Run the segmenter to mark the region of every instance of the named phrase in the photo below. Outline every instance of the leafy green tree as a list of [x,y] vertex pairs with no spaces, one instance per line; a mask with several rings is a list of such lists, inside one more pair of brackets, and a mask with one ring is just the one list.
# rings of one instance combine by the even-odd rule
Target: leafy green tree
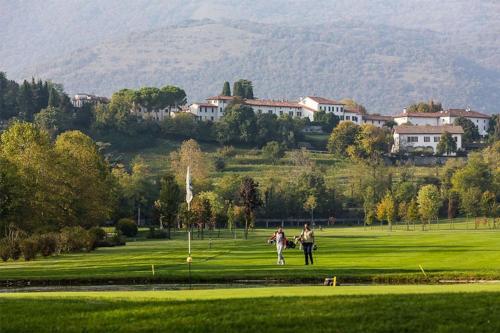
[[118,209],[116,213],[116,218],[127,217],[132,217],[141,212],[141,216],[148,215],[152,215],[151,207],[154,208],[154,201],[158,199],[160,188],[160,182],[156,182],[152,176],[149,167],[145,162],[143,158],[139,157],[132,161],[132,169],[130,173],[122,167],[117,167],[113,169],[113,174],[116,180],[118,196],[119,200]]
[[481,211],[484,216],[496,218],[498,214],[499,206],[498,202],[497,202],[495,193],[488,191],[487,191],[482,194],[481,201]]
[[446,194],[446,199],[448,204],[447,209],[447,216],[450,220],[456,216],[459,204],[459,193],[453,190],[448,190]]
[[404,202],[409,202],[415,197],[416,193],[416,187],[413,182],[409,181],[400,181],[393,186],[393,193],[395,201],[399,203]]
[[376,214],[376,198],[374,190],[372,186],[368,186],[363,194],[363,207],[365,219],[365,223],[368,225],[372,225],[375,220]]
[[14,165],[0,156],[0,237],[4,236],[4,231],[5,233],[10,222],[15,222],[18,215],[23,207],[23,197],[20,195],[26,190],[22,188],[23,184],[21,183]]
[[57,107],[50,106],[42,110],[35,115],[35,123],[48,132],[53,136],[67,129],[71,128],[71,115],[66,113]]
[[432,100],[428,103],[424,102],[420,102],[416,104],[413,104],[407,107],[407,111],[410,113],[416,112],[423,113],[429,113],[438,112],[442,110],[442,104],[440,103],[436,103]]
[[32,121],[36,110],[34,100],[33,92],[30,85],[28,81],[25,80],[19,89],[17,100],[18,112],[20,118],[27,121]]
[[220,198],[219,194],[213,191],[206,191],[198,193],[198,196],[201,200],[205,199],[209,201],[211,210],[211,214],[209,222],[210,228],[213,229],[217,225],[221,226],[226,218],[226,208],[221,197]]
[[255,140],[255,143],[260,146],[264,146],[267,142],[274,141],[281,142],[281,134],[278,128],[278,117],[273,114],[264,113],[256,115],[256,126],[257,132]]
[[305,201],[303,206],[305,210],[310,212],[311,214],[311,223],[314,227],[314,210],[317,206],[318,205],[316,197],[313,195],[309,195]]
[[168,238],[171,238],[171,228],[174,224],[177,217],[181,200],[181,190],[173,174],[167,173],[161,178],[161,186],[158,200],[155,203],[155,207],[160,215],[160,222],[162,226],[166,222],[168,230]]
[[471,143],[479,140],[480,139],[480,135],[477,127],[470,119],[463,117],[459,117],[454,120],[454,125],[463,127],[464,133],[462,137],[463,143]]
[[491,189],[494,184],[492,181],[493,177],[492,171],[489,166],[484,160],[482,154],[478,153],[470,153],[469,157],[466,165],[456,170],[456,171],[451,178],[451,182],[452,188],[460,194],[473,187],[480,189],[481,192]]
[[224,115],[216,125],[217,137],[218,141],[222,143],[229,143],[233,142],[238,143],[250,143],[254,142],[257,134],[256,117],[252,108],[244,105],[237,101],[226,107]]
[[215,188],[216,192],[222,199],[222,200],[226,201],[230,203],[234,203],[238,202],[239,198],[239,192],[240,186],[242,182],[242,178],[237,174],[232,173],[225,175],[215,184]]
[[382,126],[384,127],[392,129],[396,126],[399,125],[393,120],[389,120]]
[[271,141],[266,144],[262,149],[262,153],[264,158],[270,161],[274,164],[276,164],[280,159],[284,157],[285,153],[285,151],[284,147],[277,142],[275,141]]
[[499,113],[494,115],[493,114],[489,121],[488,133],[488,137],[490,142],[495,142],[500,140],[500,117]]
[[418,193],[417,199],[419,215],[421,216],[423,223],[422,228],[426,223],[430,223],[432,219],[437,219],[438,217],[439,210],[441,206],[441,200],[438,188],[434,185],[430,184],[421,187]]
[[254,99],[253,89],[253,85],[251,81],[242,79],[241,79],[233,83],[233,96],[242,98],[243,99]]
[[419,218],[420,217],[419,213],[419,209],[418,204],[416,199],[412,199],[409,203],[407,208],[406,211],[405,219],[407,223],[407,225],[411,222],[415,223]]
[[114,182],[109,168],[104,158],[100,153],[97,145],[90,137],[78,131],[67,131],[57,137],[54,147],[62,172],[60,176],[67,185],[66,191],[66,195],[71,198],[68,209],[67,222],[74,221],[73,223],[87,228],[98,225],[108,220],[111,216],[115,208],[116,201],[113,186]]
[[66,192],[68,188],[61,178],[61,171],[47,132],[41,130],[35,125],[30,123],[15,122],[0,136],[0,155],[15,168],[18,180],[23,186],[24,191],[18,194],[23,202],[23,208],[16,218],[15,225],[20,229],[27,231],[35,230],[43,225],[54,228],[64,224],[65,217],[60,207],[68,207],[70,199]]
[[348,154],[353,158],[369,159],[371,161],[377,161],[383,154],[388,152],[393,142],[392,136],[390,131],[386,129],[377,127],[370,124],[362,124],[360,127],[355,139],[355,143],[351,147],[347,149]]
[[249,177],[247,175],[242,181],[239,192],[240,196],[240,200],[241,204],[244,209],[245,219],[245,239],[249,238],[248,237],[248,233],[249,225],[253,222],[255,214],[256,209],[263,205],[260,196],[259,189],[258,191],[259,184]]
[[363,114],[367,114],[367,110],[366,110],[365,106],[362,105],[357,103],[355,100],[351,99],[343,99],[339,102],[343,103],[346,108],[353,109],[357,109]]
[[356,145],[356,139],[360,131],[360,127],[352,122],[346,121],[339,124],[332,132],[329,138],[327,147],[330,152],[338,156],[346,156],[348,147]]
[[388,222],[389,228],[392,232],[392,226],[393,222],[395,222],[397,214],[397,208],[396,203],[393,198],[390,192],[387,192],[386,194],[377,206],[377,219],[381,221],[381,222],[385,220]]
[[476,217],[480,216],[481,212],[481,202],[482,194],[480,188],[472,187],[460,193],[460,203],[462,212],[468,216]]
[[446,132],[441,135],[440,140],[436,148],[436,153],[440,155],[445,155],[443,154],[449,155],[457,151],[457,143],[449,132]]
[[340,118],[336,115],[332,113],[328,113],[324,111],[314,112],[314,122],[319,124],[322,128],[323,131],[327,133],[331,133],[334,128],[339,124],[340,120]]
[[212,216],[212,208],[210,202],[207,198],[195,197],[192,203],[191,208],[194,216],[194,220],[198,227],[201,232],[201,239],[204,239],[204,231],[206,224],[211,222]]
[[205,187],[208,180],[209,173],[212,168],[210,161],[202,151],[196,140],[191,139],[183,142],[178,150],[170,153],[171,170],[172,170],[178,183],[180,184],[184,184],[188,166],[189,165],[194,187],[199,189]]
[[228,81],[225,81],[223,87],[221,94],[223,96],[231,96],[231,94],[230,85]]

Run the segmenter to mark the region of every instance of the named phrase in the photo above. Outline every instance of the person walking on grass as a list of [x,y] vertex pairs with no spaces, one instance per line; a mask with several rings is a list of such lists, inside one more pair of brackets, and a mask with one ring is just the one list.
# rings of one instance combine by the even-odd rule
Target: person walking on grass
[[301,241],[305,257],[305,265],[309,265],[309,260],[312,266],[313,264],[313,255],[312,255],[314,243],[314,231],[310,229],[309,225],[306,223],[302,232],[300,236],[300,241]]
[[286,247],[286,241],[285,234],[282,227],[280,226],[270,239],[270,241],[275,241],[276,245],[278,258],[277,263],[279,265],[283,265],[285,264],[285,260],[283,255],[283,251]]

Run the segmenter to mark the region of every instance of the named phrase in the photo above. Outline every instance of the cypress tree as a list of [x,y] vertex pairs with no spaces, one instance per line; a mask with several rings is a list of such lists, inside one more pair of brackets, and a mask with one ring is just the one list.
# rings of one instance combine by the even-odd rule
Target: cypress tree
[[59,104],[59,97],[57,91],[52,87],[49,88],[48,102],[48,106],[50,106],[57,107]]
[[29,82],[25,80],[20,87],[17,98],[18,112],[19,116],[23,119],[27,121],[33,121],[34,107],[35,109],[33,98],[33,93]]
[[244,93],[242,87],[241,82],[239,81],[235,81],[233,85],[233,96],[238,97],[244,98],[243,93]]
[[231,94],[230,85],[228,81],[225,81],[223,87],[223,89],[221,95],[224,96],[231,96]]

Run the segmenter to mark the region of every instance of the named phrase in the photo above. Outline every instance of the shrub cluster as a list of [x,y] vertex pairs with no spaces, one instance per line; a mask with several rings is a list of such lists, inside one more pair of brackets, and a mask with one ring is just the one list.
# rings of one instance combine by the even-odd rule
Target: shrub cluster
[[0,257],[4,262],[10,259],[17,261],[21,256],[27,261],[34,260],[38,254],[47,257],[55,254],[85,251],[91,251],[98,247],[107,247],[121,245],[125,245],[125,243],[118,233],[107,239],[106,232],[101,228],[95,227],[88,230],[81,227],[67,227],[62,229],[58,234],[54,232],[34,235],[27,237],[19,233],[14,234],[12,233],[7,237],[0,240]]
[[115,228],[118,233],[123,235],[127,237],[134,237],[136,236],[138,232],[138,228],[136,223],[132,219],[126,218],[121,218],[117,223],[115,227]]

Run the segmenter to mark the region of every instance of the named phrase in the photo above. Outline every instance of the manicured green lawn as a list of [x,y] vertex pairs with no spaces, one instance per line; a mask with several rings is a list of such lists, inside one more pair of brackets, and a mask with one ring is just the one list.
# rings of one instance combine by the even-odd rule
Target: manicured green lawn
[[205,290],[185,291],[44,293],[0,294],[0,327],[2,332],[220,332],[443,332],[498,332],[500,328],[500,284],[486,285],[432,286],[408,286],[302,287]]
[[[238,280],[255,279],[320,282],[326,277],[337,276],[340,282],[356,280],[390,282],[434,281],[443,278],[464,279],[473,278],[500,279],[500,230],[465,230],[465,224],[460,224],[457,230],[438,230],[436,225],[429,231],[415,231],[395,230],[391,232],[379,228],[335,228],[316,232],[318,249],[315,253],[315,266],[304,266],[302,253],[298,248],[285,250],[286,266],[276,266],[275,247],[265,243],[272,230],[257,230],[250,233],[250,240],[242,240],[242,230],[238,231],[237,239],[232,239],[227,231],[219,239],[215,231],[211,236],[211,247],[208,233],[203,241],[195,239],[192,243],[192,276],[194,282],[209,281],[228,282]],[[178,232],[173,240],[147,240],[129,241],[125,247],[102,248],[90,253],[67,254],[29,262],[24,261],[0,263],[0,280],[77,280],[91,283],[96,282],[138,279],[171,282],[188,282],[187,249],[186,232]],[[287,229],[287,236],[297,235],[300,231]],[[152,265],[155,265],[155,275],[152,274]],[[421,270],[419,264],[424,268],[426,276]]]

